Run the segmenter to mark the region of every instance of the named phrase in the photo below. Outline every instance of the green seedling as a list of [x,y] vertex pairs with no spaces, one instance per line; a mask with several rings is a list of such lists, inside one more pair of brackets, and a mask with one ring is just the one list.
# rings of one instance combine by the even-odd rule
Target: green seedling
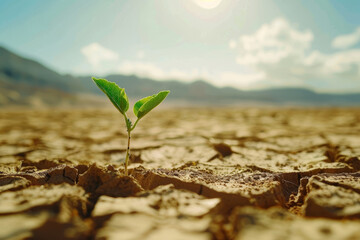
[[133,125],[131,121],[127,116],[126,112],[128,111],[129,107],[129,101],[124,88],[120,88],[116,83],[109,81],[105,79],[99,79],[92,77],[92,79],[95,83],[108,97],[112,103],[124,117],[128,135],[128,143],[126,152],[125,165],[125,175],[128,175],[128,165],[130,150],[130,145],[131,133],[135,128],[140,119],[141,119],[148,113],[162,102],[166,98],[170,91],[161,91],[158,93],[151,96],[146,97],[136,102],[133,108],[133,112],[137,118]]

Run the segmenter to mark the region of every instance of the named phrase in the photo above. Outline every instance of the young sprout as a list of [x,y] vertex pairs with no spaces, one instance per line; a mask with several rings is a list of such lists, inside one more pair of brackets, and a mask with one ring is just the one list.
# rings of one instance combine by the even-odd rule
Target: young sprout
[[125,175],[128,175],[128,165],[130,149],[130,145],[131,133],[137,125],[138,121],[158,105],[166,98],[170,91],[161,91],[158,93],[151,96],[146,97],[136,102],[133,108],[134,113],[137,118],[134,124],[132,124],[131,120],[128,118],[126,113],[129,107],[129,101],[124,88],[120,88],[116,83],[109,81],[105,79],[99,79],[92,77],[92,79],[95,83],[108,97],[113,104],[119,111],[124,117],[127,129],[128,137],[128,143],[126,152],[125,165]]

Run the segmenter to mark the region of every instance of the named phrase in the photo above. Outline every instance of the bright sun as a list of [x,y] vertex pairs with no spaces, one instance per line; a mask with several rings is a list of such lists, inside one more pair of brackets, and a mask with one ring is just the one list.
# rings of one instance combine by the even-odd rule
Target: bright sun
[[193,0],[194,2],[195,3],[202,8],[207,9],[213,9],[217,7],[221,2],[223,0]]

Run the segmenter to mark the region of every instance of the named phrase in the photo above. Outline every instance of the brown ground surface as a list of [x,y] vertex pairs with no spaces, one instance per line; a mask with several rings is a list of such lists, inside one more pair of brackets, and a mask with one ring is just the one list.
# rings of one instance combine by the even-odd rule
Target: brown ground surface
[[141,121],[132,136],[132,152],[129,178],[122,174],[127,140],[122,117],[114,110],[94,110],[0,111],[0,239],[210,239],[360,239],[360,109],[248,109],[190,109],[158,110],[151,113]]

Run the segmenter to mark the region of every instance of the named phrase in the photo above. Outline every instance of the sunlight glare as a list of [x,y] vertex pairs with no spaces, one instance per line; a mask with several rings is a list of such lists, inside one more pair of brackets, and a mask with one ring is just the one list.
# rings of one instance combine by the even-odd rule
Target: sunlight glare
[[200,7],[206,9],[212,9],[216,8],[220,4],[222,0],[194,0],[192,1]]

